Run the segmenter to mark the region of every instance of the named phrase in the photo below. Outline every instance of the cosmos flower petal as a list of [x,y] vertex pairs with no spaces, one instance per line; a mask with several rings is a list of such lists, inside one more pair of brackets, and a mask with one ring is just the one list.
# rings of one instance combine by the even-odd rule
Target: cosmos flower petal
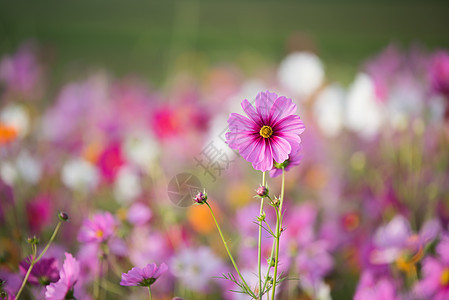
[[287,132],[283,133],[280,133],[278,136],[288,141],[291,147],[291,153],[297,153],[301,148],[301,139],[299,135],[293,133]]
[[248,118],[236,113],[231,113],[230,117],[228,120],[229,129],[233,131],[239,132],[246,131],[250,131],[254,130],[257,126],[252,120],[248,119]]
[[285,139],[281,137],[273,137],[271,140],[271,145],[273,158],[277,163],[281,163],[288,159],[289,155],[291,151],[291,147],[288,141]]
[[297,134],[300,134],[304,132],[305,128],[303,121],[301,120],[299,116],[295,115],[290,115],[286,117],[277,122],[274,126],[275,131],[285,132],[289,132],[287,131],[293,132]]
[[246,99],[241,103],[241,107],[242,107],[244,111],[253,122],[260,125],[261,121],[260,117],[251,103]]
[[271,108],[270,113],[271,119],[274,120],[282,119],[287,116],[292,115],[296,112],[296,108],[297,110],[296,104],[293,103],[291,99],[281,96],[282,97],[278,97]]
[[260,92],[256,97],[255,101],[257,113],[258,113],[261,119],[264,124],[269,124],[270,122],[270,111],[273,105],[277,98],[277,96],[275,93],[271,93],[268,91],[264,92]]
[[261,150],[260,153],[259,162],[255,163],[253,163],[253,167],[257,170],[264,171],[272,169],[273,165],[273,158],[270,145],[266,143],[264,143],[264,145]]
[[264,139],[260,137],[259,137],[250,142],[245,144],[242,148],[239,148],[240,153],[244,159],[245,159],[252,162],[256,162],[256,163],[260,161],[263,154],[262,145],[264,145]]

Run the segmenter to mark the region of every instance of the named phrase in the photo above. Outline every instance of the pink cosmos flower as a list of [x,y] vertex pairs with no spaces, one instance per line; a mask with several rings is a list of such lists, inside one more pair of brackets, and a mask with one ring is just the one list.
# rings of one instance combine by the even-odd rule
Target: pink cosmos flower
[[[47,259],[43,258],[37,262],[34,266],[28,278],[28,282],[34,285],[47,285],[53,282],[57,282],[59,280],[58,263],[56,259],[52,258]],[[30,266],[31,256],[29,256],[21,262],[20,261],[19,268],[21,272],[23,276],[26,274]]]
[[53,300],[74,299],[73,292],[74,286],[78,280],[80,271],[80,266],[77,260],[69,253],[65,253],[65,260],[62,268],[59,274],[60,278],[56,283],[52,283],[46,287],[45,300]]
[[396,293],[394,282],[386,277],[378,278],[376,279],[372,273],[366,270],[362,275],[357,287],[356,292],[354,296],[354,300],[398,300],[400,299]]
[[78,240],[83,243],[101,243],[106,241],[113,236],[117,225],[117,221],[111,213],[107,212],[94,214],[92,218],[84,221],[82,226],[78,235]]
[[296,105],[292,103],[291,99],[266,91],[258,94],[255,101],[256,109],[246,99],[240,104],[249,118],[235,113],[230,114],[228,121],[230,131],[226,135],[227,142],[231,148],[237,150],[247,161],[251,162],[254,168],[261,171],[266,171],[272,169],[273,165],[273,160],[278,163],[282,163],[287,160],[290,154],[299,152],[301,140],[299,136],[306,128],[298,115],[293,115],[296,111]]
[[431,67],[430,73],[432,86],[435,92],[439,93],[449,98],[449,53],[443,51],[439,51],[434,55]]
[[158,267],[154,264],[149,264],[143,268],[139,268],[135,267],[131,269],[128,273],[123,273],[120,285],[125,286],[144,286],[148,287],[154,283],[160,276],[168,270],[167,264],[163,263]]
[[[290,170],[291,168],[300,164],[302,160],[303,156],[300,149],[298,152],[290,154],[288,159],[283,162],[284,163],[278,164],[274,164],[274,168],[270,170],[269,175],[273,178],[278,176],[282,174],[282,167],[286,171]],[[301,150],[301,145],[300,148]]]
[[444,236],[438,245],[436,251],[439,257],[438,258],[430,257],[425,258],[423,262],[422,273],[422,280],[417,283],[414,290],[416,294],[424,299],[431,299],[440,300],[449,299],[449,237]]

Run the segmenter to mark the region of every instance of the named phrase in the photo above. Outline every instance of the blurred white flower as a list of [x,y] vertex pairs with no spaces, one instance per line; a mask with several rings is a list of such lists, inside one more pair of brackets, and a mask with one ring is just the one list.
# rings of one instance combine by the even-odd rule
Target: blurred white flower
[[35,158],[30,155],[27,151],[21,151],[17,158],[16,163],[17,169],[19,173],[21,178],[25,181],[30,184],[36,184],[40,180],[42,172],[42,166],[40,162]]
[[223,264],[221,260],[207,247],[201,247],[197,249],[184,248],[172,258],[171,265],[171,269],[174,275],[179,278],[182,283],[194,291],[205,291],[210,284],[211,277],[220,276],[222,272]]
[[369,139],[374,137],[380,130],[384,120],[384,110],[381,103],[378,102],[375,93],[375,88],[373,80],[367,75],[363,73],[359,73],[350,87],[348,91],[346,105],[346,126],[350,129],[358,133],[361,137]]
[[14,127],[17,131],[19,137],[24,137],[28,133],[29,127],[29,116],[25,108],[21,105],[14,104],[10,104],[1,111],[0,116],[0,123],[2,123]]
[[330,288],[329,285],[322,281],[320,281],[314,284],[308,280],[301,280],[301,285],[308,295],[310,295],[312,299],[321,300],[331,300]]
[[71,189],[83,192],[87,192],[96,188],[99,182],[99,175],[98,171],[94,165],[87,161],[81,158],[77,158],[66,162],[62,168],[61,172],[61,178],[64,185]]
[[156,139],[152,138],[148,132],[135,132],[128,135],[125,140],[123,147],[124,153],[128,161],[142,168],[143,171],[147,172],[152,162],[156,157],[158,153],[159,148],[156,142]]
[[137,197],[141,194],[142,190],[140,182],[140,178],[136,171],[129,167],[125,166],[119,169],[116,179],[114,189],[114,194],[117,201],[123,204],[132,202]]
[[18,172],[16,168],[13,163],[4,161],[0,165],[0,174],[1,178],[5,183],[12,186],[17,179],[18,177]]
[[343,126],[344,110],[344,102],[345,92],[342,86],[338,84],[334,84],[327,87],[322,91],[318,95],[313,108],[314,115],[319,127],[324,134],[331,137],[338,135],[341,131]]
[[394,86],[391,90],[388,100],[387,104],[388,116],[390,124],[394,129],[400,129],[402,126],[403,120],[409,120],[409,118],[420,115],[422,111],[425,96],[421,87],[416,86],[416,82],[415,84],[403,84]]
[[324,67],[320,59],[314,54],[306,52],[296,52],[287,56],[280,64],[278,72],[278,78],[280,85],[289,92],[299,96],[303,99],[307,99],[310,95],[320,87],[325,77]]

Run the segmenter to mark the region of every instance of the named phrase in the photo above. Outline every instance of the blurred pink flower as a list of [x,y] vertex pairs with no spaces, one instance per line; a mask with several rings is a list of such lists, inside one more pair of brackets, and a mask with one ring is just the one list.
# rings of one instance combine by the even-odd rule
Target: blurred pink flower
[[305,129],[303,122],[298,115],[293,115],[296,111],[296,106],[291,99],[266,91],[258,94],[256,98],[256,109],[245,99],[241,104],[243,109],[249,118],[236,113],[232,113],[228,120],[230,132],[225,133],[227,142],[232,149],[236,149],[247,161],[251,162],[254,168],[261,171],[271,170],[273,166],[273,160],[278,163],[282,163],[287,160],[290,154],[299,151],[301,140],[299,136]]
[[376,278],[371,272],[365,271],[362,275],[357,287],[356,292],[354,296],[354,300],[399,300],[400,298],[396,293],[396,289],[393,281],[386,277]]
[[52,219],[53,213],[53,206],[51,200],[49,196],[41,195],[42,196],[37,196],[34,200],[26,204],[26,211],[28,223],[30,228],[31,232],[36,233],[40,232],[45,226],[49,225]]
[[131,269],[128,273],[123,273],[121,280],[120,285],[125,286],[149,286],[153,284],[160,276],[168,270],[168,266],[163,262],[158,268],[155,263],[146,265],[144,268],[139,268],[135,267]]
[[78,235],[78,240],[83,243],[99,243],[104,242],[113,237],[116,228],[118,223],[114,216],[108,212],[101,213],[93,214],[92,218],[84,221]]
[[[55,300],[72,299],[73,295],[74,291],[73,290],[74,286],[78,280],[79,275],[80,271],[80,266],[78,261],[69,253],[65,253],[65,260],[62,268],[59,274],[60,278],[56,283],[51,283],[48,287],[47,285],[45,296],[47,300]],[[69,293],[72,297],[67,297]]]
[[125,164],[124,157],[119,143],[113,143],[106,147],[100,155],[98,161],[98,166],[103,176],[107,182],[113,182],[117,174],[120,167]]
[[444,300],[449,298],[449,236],[444,236],[438,245],[436,249],[438,256],[437,258],[431,257],[424,258],[422,269],[422,279],[415,286],[414,290],[418,296],[424,299]]
[[132,205],[129,209],[127,214],[127,218],[130,223],[134,225],[143,225],[147,223],[151,218],[152,216],[152,212],[150,208],[142,203],[137,202]]
[[[47,285],[53,282],[57,282],[60,278],[58,268],[58,261],[54,258],[43,258],[37,262],[34,266],[28,278],[28,282],[35,285]],[[20,261],[19,268],[21,272],[23,276],[26,274],[30,266],[31,256],[29,256],[21,262]]]
[[449,53],[445,51],[440,51],[434,54],[431,66],[430,72],[432,87],[435,92],[444,95],[449,101]]
[[35,96],[31,94],[36,87],[42,74],[42,71],[37,61],[32,45],[27,44],[20,47],[18,51],[13,56],[4,56],[0,62],[0,80],[6,83],[8,89],[26,94],[26,95]]

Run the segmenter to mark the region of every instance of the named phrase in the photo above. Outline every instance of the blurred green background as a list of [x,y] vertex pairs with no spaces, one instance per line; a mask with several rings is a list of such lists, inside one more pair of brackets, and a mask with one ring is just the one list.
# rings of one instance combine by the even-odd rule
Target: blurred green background
[[44,47],[44,53],[51,63],[51,78],[57,81],[86,68],[105,68],[118,76],[131,73],[139,75],[158,85],[165,81],[174,71],[182,68],[198,73],[211,64],[229,61],[236,64],[251,76],[262,63],[278,63],[287,52],[294,50],[313,50],[324,60],[328,77],[343,82],[350,82],[361,62],[392,42],[407,46],[415,42],[428,49],[449,48],[449,1],[374,1],[370,0],[354,1],[334,1],[328,0],[306,1],[271,1],[259,0],[195,1],[182,0],[134,1],[112,0],[103,1],[89,0],[65,1],[56,0],[46,1],[8,1],[0,0],[0,54],[11,53],[25,40],[34,40]]

